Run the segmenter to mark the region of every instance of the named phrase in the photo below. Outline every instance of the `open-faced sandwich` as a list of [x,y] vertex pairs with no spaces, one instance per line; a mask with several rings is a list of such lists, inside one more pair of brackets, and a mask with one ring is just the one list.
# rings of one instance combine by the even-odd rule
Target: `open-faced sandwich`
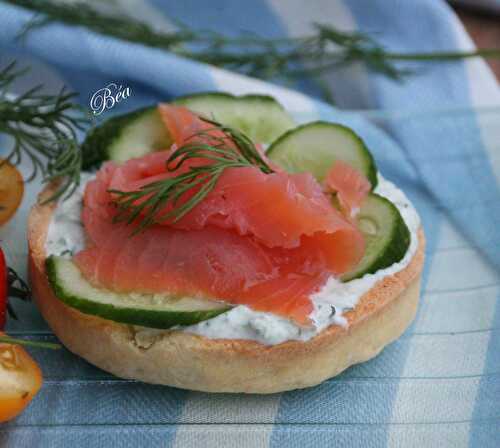
[[[295,127],[292,119],[276,101],[266,96],[235,96],[214,93],[194,95],[110,119],[89,134],[82,147],[86,169],[80,187],[68,200],[33,208],[29,223],[30,271],[35,298],[44,318],[67,348],[99,367],[121,377],[196,390],[219,392],[270,393],[315,385],[355,364],[372,358],[406,329],[416,312],[424,253],[424,238],[416,212],[403,193],[378,174],[373,158],[361,139],[350,129],[334,123],[316,122]],[[49,197],[54,184],[41,193],[41,199]]]

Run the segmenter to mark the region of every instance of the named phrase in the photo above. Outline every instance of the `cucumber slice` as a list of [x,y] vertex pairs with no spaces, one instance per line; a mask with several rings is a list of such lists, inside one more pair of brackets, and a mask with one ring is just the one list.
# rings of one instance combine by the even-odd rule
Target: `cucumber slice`
[[[311,172],[321,183],[335,160],[341,160],[356,168],[366,176],[374,188],[377,183],[377,172],[374,160],[361,138],[350,129],[342,125],[318,121],[300,126],[285,133],[272,144],[267,153],[270,158],[289,172]],[[371,193],[365,200],[357,216],[359,227],[366,239],[366,249],[363,258],[353,271],[345,274],[340,278],[344,281],[348,281],[387,267],[401,260],[409,249],[410,233],[396,206],[384,197]]]
[[86,138],[82,145],[83,161],[83,169],[90,169],[105,160],[113,160],[122,162],[135,157],[139,157],[151,152],[167,148],[171,145],[172,141],[161,119],[156,107],[149,107],[134,111],[130,113],[113,117],[91,131]]
[[362,139],[349,128],[339,124],[318,121],[299,126],[287,132],[277,139],[267,151],[268,157],[289,172],[301,172],[306,171],[310,172],[322,183],[332,165],[337,160],[344,161],[364,174],[374,188],[377,183],[377,171],[374,160]]
[[366,246],[365,254],[360,262],[353,271],[345,274],[341,277],[342,281],[348,281],[390,266],[403,258],[407,251],[410,243],[410,233],[397,207],[388,199],[376,194],[370,193],[363,203],[356,218],[360,229],[365,237]]
[[295,126],[293,119],[274,98],[264,95],[254,95],[234,96],[230,94],[218,92],[207,92],[177,98],[173,103],[183,105],[194,111],[241,131],[251,138],[254,142],[265,143],[270,143],[284,132]]
[[[155,106],[152,106],[111,118],[90,132],[82,145],[83,161],[83,168],[88,169],[97,166],[105,160],[114,160],[120,162],[155,151],[167,148],[171,145],[172,141]],[[238,97],[224,93],[213,92],[192,95],[178,98],[172,103],[186,106],[192,110],[240,130],[245,133],[256,142],[269,143],[287,130],[294,126],[294,122],[279,103],[270,96],[258,95],[247,95]]]
[[122,323],[142,326],[151,328],[166,329],[178,325],[191,325],[216,316],[230,309],[226,304],[213,301],[185,297],[177,298],[165,296],[138,294],[121,294],[97,288],[90,284],[81,274],[79,269],[71,260],[56,256],[51,256],[46,260],[46,265],[49,281],[57,297],[66,304],[84,313],[99,316],[106,319]]

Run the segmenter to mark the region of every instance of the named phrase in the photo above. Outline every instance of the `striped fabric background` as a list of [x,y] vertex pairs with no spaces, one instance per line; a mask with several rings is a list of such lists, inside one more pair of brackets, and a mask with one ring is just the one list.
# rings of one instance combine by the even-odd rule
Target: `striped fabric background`
[[[332,74],[330,81],[338,106],[337,110],[304,94],[181,59],[165,53],[103,37],[83,30],[52,25],[34,33],[22,46],[12,38],[31,15],[22,9],[0,3],[0,66],[15,57],[35,67],[31,77],[19,89],[41,79],[50,89],[64,83],[80,93],[81,103],[86,104],[93,92],[114,80],[132,86],[132,97],[108,113],[118,113],[175,95],[204,90],[269,93],[277,97],[301,122],[319,118],[347,123],[360,133],[373,151],[383,175],[398,183],[414,202],[421,215],[428,241],[422,300],[416,321],[402,337],[374,360],[355,367],[313,389],[266,396],[212,395],[141,384],[111,377],[65,351],[56,352],[31,351],[42,365],[47,382],[38,397],[20,419],[0,427],[0,445],[8,447],[128,446],[169,447],[307,447],[500,447],[500,93],[498,85],[482,60],[473,60],[453,64],[417,66],[418,73],[401,85],[369,73],[360,65]],[[393,50],[404,51],[469,48],[473,45],[446,3],[435,0],[359,0],[302,2],[298,0],[198,1],[128,0],[120,3],[126,11],[169,30],[175,17],[193,27],[214,27],[229,33],[253,31],[270,36],[304,34],[313,21],[333,23],[341,28],[369,31]],[[21,212],[0,233],[10,263],[23,272],[26,258],[25,227],[26,213],[40,185],[30,184]],[[10,323],[11,334],[52,339],[51,333],[32,305],[16,305],[22,320]],[[295,87],[310,96],[319,93],[313,82],[306,80]],[[0,156],[8,142],[2,141]]]

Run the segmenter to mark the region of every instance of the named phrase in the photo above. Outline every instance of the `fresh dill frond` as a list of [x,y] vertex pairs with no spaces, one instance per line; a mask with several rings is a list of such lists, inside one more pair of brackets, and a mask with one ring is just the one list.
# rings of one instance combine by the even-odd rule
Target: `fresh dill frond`
[[49,160],[47,166],[46,174],[44,181],[48,183],[58,181],[59,185],[55,192],[42,203],[47,203],[58,199],[62,197],[65,199],[71,196],[78,187],[80,182],[82,167],[82,153],[80,147],[75,139],[62,139],[56,144],[60,145],[60,149],[57,153],[57,156]]
[[3,159],[17,166],[26,158],[30,160],[32,168],[31,174],[25,180],[30,181],[40,174],[46,183],[60,178],[60,185],[50,200],[56,199],[65,194],[72,191],[79,183],[81,166],[81,157],[77,141],[77,131],[84,129],[88,121],[80,107],[73,100],[76,94],[66,91],[63,87],[57,94],[47,94],[42,91],[43,85],[36,86],[19,95],[14,95],[9,91],[16,80],[25,74],[27,70],[18,70],[15,61],[0,71],[0,133],[6,134],[12,137],[13,141],[12,150]]
[[[211,124],[213,128],[203,130],[188,138],[186,143],[176,149],[166,161],[166,171],[174,173],[180,170],[178,175],[150,183],[135,191],[108,190],[114,196],[113,201],[118,210],[114,222],[139,223],[133,233],[138,233],[151,225],[170,220],[174,222],[178,221],[201,202],[213,190],[224,171],[229,168],[256,167],[266,174],[273,173],[272,169],[261,155],[251,140],[244,134],[239,131],[208,119],[203,120]],[[180,169],[187,163],[195,159],[203,162],[191,165],[185,170]],[[166,206],[170,206],[169,210],[165,212]],[[220,135],[213,135],[214,130]],[[189,141],[196,137],[197,141]],[[188,193],[193,194],[186,199]]]
[[[331,25],[315,24],[312,34],[300,37],[268,38],[249,33],[238,36],[229,36],[217,31],[194,29],[174,20],[178,27],[177,31],[165,32],[154,28],[145,23],[123,14],[104,13],[83,2],[62,3],[51,0],[3,0],[39,13],[22,29],[21,36],[25,37],[33,30],[54,22],[60,22],[74,26],[80,26],[101,34],[152,47],[165,49],[178,55],[264,79],[280,79],[287,82],[295,81],[307,75],[321,82],[321,75],[342,66],[357,62],[363,63],[372,71],[396,80],[403,80],[411,71],[395,64],[400,61],[425,61],[444,62],[479,56],[491,58],[500,57],[500,49],[480,49],[472,51],[444,51],[413,53],[402,53],[392,52],[367,33],[341,31]],[[326,91],[325,98],[332,93]]]

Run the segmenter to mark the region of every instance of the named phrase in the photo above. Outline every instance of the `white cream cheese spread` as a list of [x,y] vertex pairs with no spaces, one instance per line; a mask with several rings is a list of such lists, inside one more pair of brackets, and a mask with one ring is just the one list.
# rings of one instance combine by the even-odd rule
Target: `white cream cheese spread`
[[[411,237],[409,249],[403,259],[389,267],[345,283],[331,277],[318,293],[311,296],[314,308],[310,316],[315,325],[310,328],[303,328],[284,318],[268,313],[252,311],[249,307],[240,305],[216,317],[190,326],[177,329],[215,339],[245,339],[254,340],[267,345],[273,345],[289,340],[308,340],[330,325],[347,325],[346,319],[342,316],[344,312],[355,307],[360,298],[380,280],[385,277],[397,273],[406,267],[415,253],[418,245],[417,232],[420,225],[420,219],[415,209],[402,191],[379,175],[378,185],[375,190],[376,193],[389,199],[396,205],[409,229]],[[57,204],[49,229],[46,244],[47,255],[62,255],[75,253],[84,248],[85,240],[84,230],[81,223],[82,199],[86,183],[93,178],[93,174],[83,174],[80,186],[70,198]],[[157,330],[137,328],[136,340],[147,340],[167,330]]]

